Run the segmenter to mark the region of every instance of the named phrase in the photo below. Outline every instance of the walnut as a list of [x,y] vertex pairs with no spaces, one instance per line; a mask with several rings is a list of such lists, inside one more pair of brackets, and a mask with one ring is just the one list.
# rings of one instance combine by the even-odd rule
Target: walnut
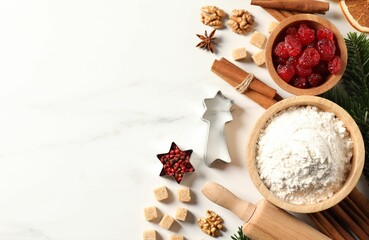
[[236,9],[232,11],[232,16],[230,16],[230,18],[227,22],[228,26],[235,32],[239,34],[245,34],[249,32],[252,28],[253,22],[254,24],[254,19],[252,15],[247,11],[242,9],[238,10]]
[[203,232],[211,236],[215,237],[220,236],[220,230],[223,230],[223,224],[222,226],[223,220],[219,215],[214,212],[210,210],[207,210],[207,217],[205,218],[199,218],[198,221],[198,225]]
[[202,13],[201,14],[201,22],[206,25],[208,25],[216,29],[219,29],[223,27],[223,19],[226,15],[224,11],[215,6],[205,6],[201,8]]

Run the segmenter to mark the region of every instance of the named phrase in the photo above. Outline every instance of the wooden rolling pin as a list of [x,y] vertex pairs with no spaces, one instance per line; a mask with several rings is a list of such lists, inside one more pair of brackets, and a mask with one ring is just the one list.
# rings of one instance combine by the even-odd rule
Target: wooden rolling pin
[[245,222],[243,229],[244,234],[253,240],[275,239],[276,240],[296,239],[303,240],[320,240],[331,239],[326,236],[309,225],[299,220],[295,217],[264,199],[260,201],[255,205],[246,201],[241,200],[228,190],[219,184],[212,182],[207,182],[203,187],[202,192],[209,200],[231,211]]

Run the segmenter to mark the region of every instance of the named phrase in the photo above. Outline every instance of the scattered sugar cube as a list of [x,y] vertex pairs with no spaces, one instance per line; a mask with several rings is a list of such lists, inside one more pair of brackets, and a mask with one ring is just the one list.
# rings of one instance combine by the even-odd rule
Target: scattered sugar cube
[[166,214],[165,214],[159,224],[162,227],[166,229],[169,229],[174,222],[174,219],[170,216]]
[[238,48],[232,51],[232,53],[233,59],[237,61],[239,60],[243,60],[246,59],[247,55],[247,52],[245,48]]
[[191,196],[190,189],[188,187],[184,187],[178,190],[178,200],[182,202],[187,202],[191,201]]
[[148,231],[144,231],[143,236],[143,240],[157,240],[157,238],[156,231],[154,230],[146,230]]
[[170,240],[184,240],[183,236],[179,235],[171,235],[170,238]]
[[150,206],[152,207],[146,207],[144,210],[145,219],[148,221],[152,221],[156,219],[158,217],[157,208],[154,206]]
[[265,62],[265,52],[266,51],[262,50],[258,52],[253,55],[252,54],[252,58],[256,65],[259,66],[263,65]]
[[166,187],[164,186],[157,188],[154,190],[154,193],[156,200],[161,201],[162,201],[168,198],[168,192]]
[[250,43],[259,48],[262,48],[266,40],[266,36],[263,34],[257,31],[254,31],[251,37],[250,42]]
[[271,22],[270,23],[268,27],[268,31],[269,33],[273,32],[273,31],[277,26],[279,23],[277,22],[273,22],[275,21]]
[[176,210],[175,218],[178,220],[185,221],[186,219],[188,210],[186,208],[178,207]]

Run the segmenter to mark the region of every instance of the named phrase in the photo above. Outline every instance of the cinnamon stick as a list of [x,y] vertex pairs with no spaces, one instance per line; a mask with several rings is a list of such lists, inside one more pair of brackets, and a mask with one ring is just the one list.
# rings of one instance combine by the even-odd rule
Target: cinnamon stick
[[266,11],[271,15],[277,20],[279,21],[283,21],[286,17],[286,16],[282,14],[279,10],[268,8],[262,8]]
[[349,198],[359,207],[366,216],[368,219],[369,217],[369,201],[362,193],[357,190],[357,188],[353,188],[355,189],[349,194]]
[[294,15],[292,12],[285,10],[279,10],[285,17],[286,18],[287,18]]
[[369,235],[367,235],[365,231],[356,223],[352,220],[348,214],[338,205],[336,205],[331,208],[330,209],[335,216],[344,224],[360,239],[369,239]]
[[369,223],[369,218],[363,213],[362,209],[358,206],[348,197],[347,196],[344,200],[346,204],[358,214],[365,222]]
[[350,234],[347,230],[346,230],[330,215],[328,211],[321,211],[322,214],[334,227],[344,238],[346,240],[355,240]]
[[332,237],[327,231],[323,225],[317,220],[313,214],[307,214],[307,215],[317,228],[324,234],[330,238],[332,238]]
[[252,90],[247,90],[249,91],[244,92],[245,95],[265,109],[267,109],[277,102],[276,100],[269,98],[257,92]]
[[[237,66],[230,62],[226,59],[222,57],[219,61],[224,64],[218,64],[219,68],[213,68],[215,67],[213,64],[212,70],[222,71],[228,71],[228,73],[224,75],[228,75],[231,79],[239,84],[242,83],[249,74],[250,73],[248,73]],[[270,87],[266,84],[262,82],[258,79],[254,77],[249,87],[249,89],[253,90],[260,93],[261,94],[272,99],[276,96],[276,90]]]
[[295,0],[251,0],[251,5],[255,5],[267,8],[282,10],[301,12],[308,13],[324,13],[329,10],[329,3],[320,1],[312,0],[307,1]]
[[339,204],[342,208],[351,218],[353,220],[361,227],[363,231],[365,231],[368,235],[369,237],[369,224],[362,219],[357,213],[344,202],[340,202]]
[[317,212],[312,214],[315,218],[322,226],[328,233],[331,238],[337,240],[345,240],[345,239],[337,230],[320,212]]

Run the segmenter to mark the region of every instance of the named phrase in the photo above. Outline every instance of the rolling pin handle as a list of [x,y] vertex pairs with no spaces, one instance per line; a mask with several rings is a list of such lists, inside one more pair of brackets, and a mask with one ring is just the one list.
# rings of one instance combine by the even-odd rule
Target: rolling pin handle
[[212,182],[208,182],[203,186],[202,192],[208,199],[217,204],[231,211],[241,219],[247,223],[250,219],[256,210],[256,206],[248,202],[244,201],[240,199],[231,192],[219,184]]

